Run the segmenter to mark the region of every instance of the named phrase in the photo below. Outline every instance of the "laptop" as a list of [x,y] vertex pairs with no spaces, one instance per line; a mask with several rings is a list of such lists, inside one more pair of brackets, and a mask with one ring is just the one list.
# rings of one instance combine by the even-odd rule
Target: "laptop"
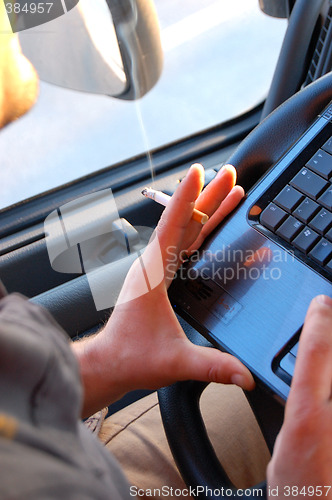
[[251,371],[257,380],[278,399],[284,402],[289,394],[297,353],[298,343],[306,312],[312,298],[320,294],[332,295],[332,104],[330,104],[299,139],[250,192],[245,200],[220,228],[212,234],[201,249],[180,270],[170,289],[170,296],[176,312],[217,347],[238,357]]

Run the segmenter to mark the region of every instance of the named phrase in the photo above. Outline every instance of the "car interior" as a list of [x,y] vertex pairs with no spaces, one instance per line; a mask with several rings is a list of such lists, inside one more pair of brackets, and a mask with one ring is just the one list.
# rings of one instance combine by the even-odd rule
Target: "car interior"
[[[263,217],[270,202],[281,211],[276,192],[267,196],[266,191],[286,162],[294,162],[303,153],[306,163],[318,150],[329,156],[327,143],[332,135],[331,123],[332,113],[332,1],[325,0],[254,0],[263,16],[284,20],[285,30],[267,93],[260,101],[238,114],[161,146],[144,151],[118,161],[110,156],[102,168],[65,182],[56,181],[52,188],[11,202],[0,209],[0,278],[8,292],[17,292],[48,309],[73,340],[98,331],[108,317],[113,303],[97,305],[91,283],[95,272],[103,275],[96,287],[110,283],[116,294],[133,259],[146,244],[162,212],[162,207],[143,197],[140,191],[152,183],[154,188],[172,195],[191,163],[201,162],[206,171],[206,183],[212,180],[222,166],[228,162],[236,167],[239,184],[245,188],[246,199],[209,238],[204,248],[213,248],[221,237],[228,243],[229,225],[234,227],[230,243],[238,245],[244,230],[239,221],[260,237],[267,237],[278,249],[285,239],[278,227],[264,226]],[[75,52],[68,37],[72,26],[69,22],[80,24],[83,18],[75,17],[78,2],[73,2],[67,14],[57,18],[62,46],[71,47],[64,56],[58,41],[50,37],[49,45],[40,43],[49,23],[41,24],[35,37],[29,36],[30,26],[21,28],[20,36],[23,49],[38,71],[41,79],[74,90],[83,103],[85,94],[102,95],[113,101],[138,102],[155,86],[163,71],[163,46],[154,2],[106,0],[104,7],[112,15],[113,29],[108,42],[117,44],[116,63],[107,66],[99,51],[91,52],[87,71],[81,71],[79,58],[73,62],[67,56]],[[217,459],[207,434],[199,407],[200,397],[207,384],[187,380],[159,390],[159,401],[164,427],[174,458],[187,485],[205,485],[209,488],[233,487]],[[193,293],[175,280],[169,293],[182,326],[192,342],[235,352],[236,348],[214,334],[231,321],[230,332],[236,331],[238,318],[211,315],[201,296],[191,300]],[[292,375],[286,376],[279,360],[269,362],[277,385],[265,382],[254,369],[258,383],[256,389],[246,395],[271,452],[283,419],[284,406]],[[296,271],[304,280],[312,279],[304,294],[307,301],[317,293],[331,294],[332,252],[331,219],[318,234],[330,247],[324,257],[313,255],[311,247],[300,254],[300,244],[294,247],[287,246],[294,238],[286,238],[285,252],[295,252]],[[323,199],[323,209],[331,214],[330,196],[332,170],[330,166],[326,172],[316,174],[322,184],[313,200]],[[33,137],[33,129],[26,140],[15,132],[15,122],[11,126],[18,151],[30,144],[37,161],[43,164],[45,149]],[[251,315],[264,306],[253,300],[254,288],[239,292],[234,282],[231,295],[244,304]],[[68,145],[58,142],[52,127],[67,127],[65,123],[52,114],[45,119],[51,122],[49,136],[50,149],[56,160],[58,150]],[[110,413],[145,395],[148,391],[134,391],[110,407]],[[304,316],[301,308],[290,327],[293,331],[290,348],[297,342]],[[110,214],[103,209],[107,193],[111,193],[114,204]],[[14,152],[9,162],[13,172],[18,172],[17,156]],[[76,132],[70,125],[65,134],[69,145]],[[289,294],[295,294],[296,280],[289,279]],[[303,230],[305,222],[299,218],[296,235]],[[295,190],[296,170],[288,182]],[[295,207],[310,195],[304,190]],[[266,328],[271,324],[271,336],[276,321],[269,318]],[[196,304],[197,315],[191,312],[189,305]],[[111,230],[106,229],[109,219],[113,221]],[[23,175],[19,184],[30,181]],[[246,93],[246,82],[244,78],[241,84]],[[50,246],[51,231],[56,235]],[[83,38],[80,42],[82,47],[88,42]],[[251,211],[259,205],[259,213]],[[157,113],[154,122],[159,126]],[[241,32],[241,22],[236,29]]]

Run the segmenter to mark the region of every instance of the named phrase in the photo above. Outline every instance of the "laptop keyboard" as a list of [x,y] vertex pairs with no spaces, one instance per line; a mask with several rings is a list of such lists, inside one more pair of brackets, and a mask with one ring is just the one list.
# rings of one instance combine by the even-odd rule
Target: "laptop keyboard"
[[[298,154],[292,149],[284,156],[290,158],[288,165],[275,180],[260,196],[248,211],[248,220],[250,224],[263,234],[283,247],[308,266],[328,280],[332,282],[332,147],[331,122],[326,128],[309,142]],[[301,328],[286,346],[277,354],[272,363],[273,371],[290,386],[295,366]]]
[[332,136],[289,181],[274,197],[260,215],[260,224],[270,230],[324,269],[332,274],[332,141]]
[[331,281],[332,277],[332,135],[315,146],[310,145],[301,156],[294,158],[293,162],[273,185],[268,188],[253,206],[248,215],[249,221],[257,229],[276,241],[327,279]]

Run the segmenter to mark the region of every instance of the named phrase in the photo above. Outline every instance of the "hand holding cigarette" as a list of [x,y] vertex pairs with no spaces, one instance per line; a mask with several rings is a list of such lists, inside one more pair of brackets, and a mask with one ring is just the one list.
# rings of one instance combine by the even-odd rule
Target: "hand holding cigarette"
[[[151,188],[145,188],[142,190],[142,194],[146,197],[153,200],[162,205],[166,207],[171,198],[170,196],[160,191],[157,191]],[[209,217],[209,216],[202,212],[194,208],[193,212],[192,219],[202,224],[203,225],[208,221]]]
[[[214,381],[222,383],[235,382],[245,389],[253,388],[254,382],[248,370],[237,360],[231,356],[217,350],[194,345],[186,337],[170,303],[167,291],[181,262],[181,255],[184,251],[188,256],[200,247],[204,240],[211,232],[237,205],[245,194],[241,187],[235,186],[236,172],[233,166],[224,166],[215,177],[204,189],[204,168],[197,164],[192,166],[172,197],[161,198],[167,204],[153,236],[140,257],[134,262],[127,275],[120,296],[124,300],[120,300],[103,330],[96,335],[88,338],[84,343],[84,353],[92,352],[97,368],[85,374],[85,386],[94,388],[85,400],[85,413],[90,415],[98,409],[117,399],[130,390],[145,388],[155,389],[182,380],[195,380],[209,381],[212,373]],[[192,220],[193,207],[208,217],[207,222],[203,225]],[[142,294],[137,294],[136,289],[142,290],[142,282],[146,285]],[[102,378],[104,383],[100,384],[100,367],[103,367]],[[82,348],[83,343],[76,343]]]

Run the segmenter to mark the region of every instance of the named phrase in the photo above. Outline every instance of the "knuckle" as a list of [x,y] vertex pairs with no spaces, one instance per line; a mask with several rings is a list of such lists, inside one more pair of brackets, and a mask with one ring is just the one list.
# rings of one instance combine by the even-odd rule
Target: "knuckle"
[[209,382],[218,382],[219,380],[219,371],[218,367],[214,366],[210,366],[208,370],[207,379]]
[[[293,407],[292,415],[291,415],[294,439],[299,441],[303,440],[303,437],[309,434],[315,433],[317,429],[317,423],[324,420],[323,409],[321,405],[314,400],[309,403],[307,399],[304,395],[302,398],[297,397],[297,402],[296,407]],[[288,422],[290,421],[288,418]]]
[[331,347],[331,342],[329,342],[327,337],[322,331],[318,334],[320,335],[312,336],[306,339],[306,347],[305,345],[306,353],[306,357],[309,362],[314,364],[320,367],[319,363],[323,362],[324,359],[326,359],[326,353]]

